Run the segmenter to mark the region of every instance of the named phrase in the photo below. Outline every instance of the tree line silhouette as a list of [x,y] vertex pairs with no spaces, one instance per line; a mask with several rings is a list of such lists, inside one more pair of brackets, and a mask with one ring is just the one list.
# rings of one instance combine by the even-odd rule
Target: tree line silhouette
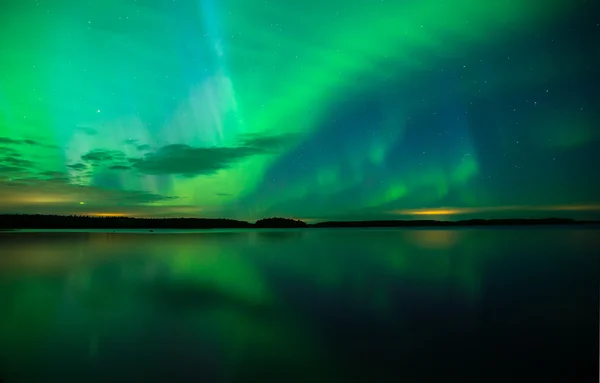
[[0,215],[0,228],[5,229],[194,229],[217,228],[246,228],[254,226],[247,222],[230,219],[196,218],[149,218],[115,217],[72,215],[64,216],[60,215],[24,214],[8,214],[4,215]]
[[261,219],[254,224],[245,221],[221,218],[140,218],[117,216],[58,215],[30,214],[5,214],[0,216],[0,229],[130,229],[201,229],[224,228],[284,228],[307,227],[306,223],[300,220],[276,217]]
[[569,225],[600,224],[600,221],[578,221],[568,218],[516,219],[474,219],[458,221],[414,220],[351,221],[333,221],[316,223],[310,225],[303,221],[296,219],[274,217],[259,219],[256,223],[224,218],[151,218],[111,217],[76,215],[15,214],[0,214],[0,229],[4,230],[17,229],[238,229],[261,228],[301,228],[305,227],[322,228],[390,227],[441,227],[464,226],[520,226],[543,225]]
[[0,215],[0,229],[4,230],[17,229],[182,229],[253,228],[334,228],[387,227],[444,227],[467,226],[520,226],[543,225],[567,225],[600,224],[600,221],[578,221],[566,218],[524,219],[476,219],[456,221],[418,220],[345,221],[333,221],[316,223],[310,225],[301,220],[277,217],[260,219],[255,224],[244,221],[221,218],[149,218],[113,217],[75,215],[12,214]]

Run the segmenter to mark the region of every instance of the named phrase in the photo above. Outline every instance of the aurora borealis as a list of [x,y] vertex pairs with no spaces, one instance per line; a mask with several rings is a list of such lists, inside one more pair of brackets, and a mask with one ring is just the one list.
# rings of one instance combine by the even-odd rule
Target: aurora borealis
[[600,69],[600,20],[592,1],[578,0],[331,0],[327,1],[187,0],[3,0],[0,5],[0,212],[117,215],[160,217],[181,216],[221,217],[252,220],[267,216],[286,216],[309,220],[405,218],[425,215],[434,218],[558,215],[579,218],[600,217],[600,178],[595,164],[600,162],[600,93],[597,86]]

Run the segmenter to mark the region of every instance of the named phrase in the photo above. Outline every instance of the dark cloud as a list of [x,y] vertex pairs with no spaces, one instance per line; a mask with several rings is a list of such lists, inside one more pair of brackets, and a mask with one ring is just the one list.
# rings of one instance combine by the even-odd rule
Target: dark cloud
[[7,145],[24,145],[41,147],[48,148],[52,148],[54,149],[59,147],[55,145],[46,144],[38,141],[37,141],[30,139],[14,139],[6,137],[0,137],[0,144]]
[[179,174],[187,176],[194,176],[204,174],[213,174],[222,169],[227,168],[234,162],[244,158],[263,153],[260,149],[248,147],[226,147],[198,148],[185,145],[177,144],[162,147],[158,151],[146,154],[143,158],[134,163],[134,167],[139,171],[146,174],[158,175],[165,174]]
[[123,160],[125,157],[124,153],[119,151],[113,150],[96,149],[89,152],[81,156],[81,160],[88,162],[108,162],[120,160]]
[[250,147],[266,150],[278,150],[283,149],[292,142],[297,137],[292,134],[279,134],[275,135],[259,134],[248,134],[242,136],[240,140],[241,146]]
[[0,156],[0,180],[5,179],[11,179],[18,178],[22,177],[27,174],[28,170],[33,164],[31,161],[21,159],[18,153],[10,150],[4,152],[11,155]]
[[129,138],[127,139],[123,142],[127,145],[137,146],[138,144],[138,140],[136,139]]
[[5,164],[0,163],[0,179],[4,177],[9,178],[10,178],[15,175],[25,172],[27,170],[20,167],[8,165],[3,165]]
[[81,163],[74,163],[76,164],[71,164],[66,166],[68,167],[78,171],[86,170],[87,168],[87,166],[85,164]]
[[0,157],[0,164],[8,164],[9,166],[30,167],[34,165],[34,163],[28,160],[26,160],[13,156],[7,156],[5,157]]
[[19,156],[19,153],[15,149],[7,147],[0,147],[0,155],[13,156]]
[[30,161],[21,159],[18,155],[12,156],[8,156],[0,157],[0,181],[4,179],[12,181],[16,179],[20,179],[27,176],[30,171],[29,169],[35,164]]
[[131,168],[130,166],[122,165],[114,165],[109,167],[110,170],[131,170]]
[[[155,151],[149,152],[140,158],[128,158],[122,151],[98,149],[89,152],[81,156],[82,161],[90,164],[94,167],[105,167],[111,170],[128,170],[135,169],[142,174],[157,175],[175,174],[189,177],[213,174],[222,169],[228,168],[235,162],[251,156],[268,154],[289,144],[293,136],[287,135],[244,135],[238,146],[228,147],[194,147],[182,144],[175,144],[164,146]],[[138,140],[129,139],[124,142],[130,145],[135,145],[138,150],[147,151],[152,148],[148,145],[137,145]]]
[[293,135],[256,135],[244,135],[237,147],[222,147],[200,148],[179,144],[164,146],[155,152],[149,153],[139,160],[134,162],[134,167],[139,171],[146,174],[178,174],[186,176],[207,175],[215,173],[219,170],[227,168],[235,162],[251,156],[266,154],[282,148],[293,140]]
[[55,178],[67,176],[65,175],[67,174],[55,171],[44,171],[37,174],[43,177],[48,177]]
[[[103,150],[99,149],[88,152],[80,157],[83,161],[92,165],[92,167],[104,167],[113,170],[130,170],[132,161],[138,161],[126,157],[126,156],[123,152],[114,150]],[[83,170],[84,168],[79,169]]]
[[6,137],[0,137],[0,144],[17,144],[19,143],[18,140],[11,139]]

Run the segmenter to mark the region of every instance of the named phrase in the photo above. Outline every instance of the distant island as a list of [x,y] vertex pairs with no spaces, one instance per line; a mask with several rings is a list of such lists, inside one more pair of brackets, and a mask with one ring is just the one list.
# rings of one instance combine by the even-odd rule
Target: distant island
[[300,220],[285,218],[269,218],[261,219],[253,223],[237,220],[218,218],[148,218],[114,217],[45,215],[37,214],[5,214],[0,216],[0,231],[16,229],[231,229],[276,228],[284,229],[295,228],[327,228],[424,227],[500,226],[566,225],[581,225],[600,224],[600,221],[578,221],[573,219],[565,218],[524,219],[476,219],[453,221],[419,220],[389,220],[367,221],[333,221],[308,224]]
[[257,220],[254,226],[258,228],[296,228],[307,227],[308,225],[306,222],[299,220],[283,218],[267,218],[263,219]]

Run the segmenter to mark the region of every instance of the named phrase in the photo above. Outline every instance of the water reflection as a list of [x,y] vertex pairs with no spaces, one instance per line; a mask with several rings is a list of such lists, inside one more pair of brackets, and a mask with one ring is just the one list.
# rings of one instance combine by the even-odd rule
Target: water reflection
[[[590,283],[591,276],[573,266],[579,284],[553,273],[567,265],[599,265],[589,252],[600,248],[594,232],[551,234],[546,231],[502,232],[490,230],[307,230],[303,231],[249,231],[218,233],[161,234],[83,233],[58,234],[0,233],[2,252],[0,259],[0,372],[12,381],[37,382],[49,377],[69,381],[128,381],[136,379],[178,381],[378,381],[393,378],[420,381],[438,376],[473,377],[473,369],[464,369],[465,363],[477,364],[487,323],[486,311],[499,309],[488,298],[501,299],[503,290],[522,297],[526,291],[540,295],[553,310],[553,318],[541,320],[559,327],[581,325],[582,315],[545,284],[563,281],[563,288],[580,293],[579,305],[587,304],[582,283]],[[534,249],[545,254],[548,264],[543,279],[532,270]],[[576,236],[582,258],[562,258]],[[511,291],[504,285],[508,277],[521,291]],[[545,290],[525,286],[525,281],[533,286],[544,284]],[[539,307],[530,305],[530,315]]]

